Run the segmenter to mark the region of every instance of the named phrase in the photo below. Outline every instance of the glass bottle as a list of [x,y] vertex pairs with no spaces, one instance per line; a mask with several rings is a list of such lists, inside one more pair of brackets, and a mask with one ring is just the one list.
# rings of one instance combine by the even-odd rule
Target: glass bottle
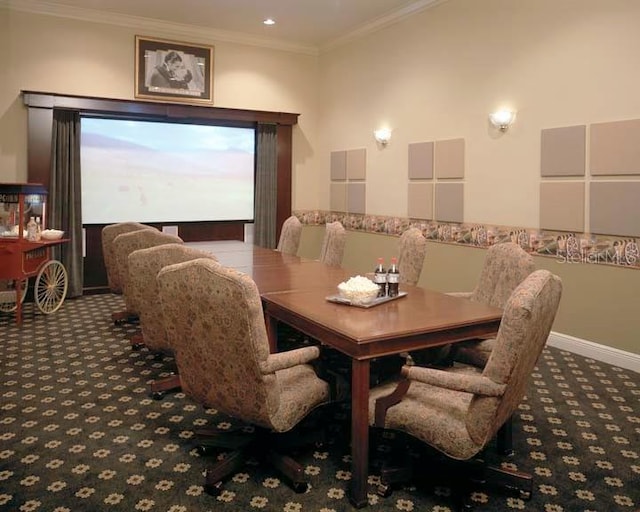
[[42,233],[41,221],[40,217],[36,217],[35,221],[36,223],[36,235],[35,239],[36,241],[40,241],[41,239],[41,231]]
[[387,292],[387,273],[384,267],[384,262],[383,258],[378,258],[376,267],[374,273],[374,281],[379,287],[378,297],[382,297],[386,296]]
[[37,225],[33,216],[31,216],[26,226],[26,236],[27,240],[31,241],[35,241],[36,240],[37,232]]
[[399,271],[397,267],[397,258],[393,257],[391,259],[391,264],[387,273],[387,296],[393,297],[397,296],[399,292]]

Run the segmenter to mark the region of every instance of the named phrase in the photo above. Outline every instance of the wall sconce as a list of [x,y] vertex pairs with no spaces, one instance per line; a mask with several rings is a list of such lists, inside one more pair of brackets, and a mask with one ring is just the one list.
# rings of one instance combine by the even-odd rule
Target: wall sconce
[[389,143],[391,136],[391,130],[385,127],[383,128],[379,128],[374,131],[374,135],[375,139],[380,145],[385,146]]
[[492,124],[502,132],[506,131],[510,125],[514,122],[516,116],[516,112],[504,109],[493,112],[489,115],[489,119]]

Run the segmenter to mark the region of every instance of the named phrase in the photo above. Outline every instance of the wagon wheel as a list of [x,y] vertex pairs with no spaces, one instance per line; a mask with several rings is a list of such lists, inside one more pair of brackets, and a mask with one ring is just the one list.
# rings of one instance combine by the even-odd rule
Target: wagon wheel
[[[15,311],[17,308],[15,286],[16,281],[11,280],[0,282],[0,312],[10,313]],[[24,303],[27,290],[28,278],[20,281],[21,287],[21,303]]]
[[65,268],[59,261],[51,260],[42,266],[37,276],[34,288],[34,293],[36,304],[42,313],[49,314],[57,311],[62,304],[66,296],[68,286],[67,273]]

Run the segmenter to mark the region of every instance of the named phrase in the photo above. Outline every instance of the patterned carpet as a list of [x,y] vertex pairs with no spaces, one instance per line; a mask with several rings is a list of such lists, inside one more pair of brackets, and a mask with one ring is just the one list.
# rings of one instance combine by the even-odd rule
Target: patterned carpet
[[[206,425],[228,428],[229,420],[212,410],[204,410],[179,392],[157,401],[148,397],[148,382],[171,368],[171,359],[158,360],[145,350],[133,352],[126,339],[136,328],[111,324],[110,313],[122,308],[120,296],[95,295],[67,301],[57,313],[46,317],[28,305],[23,326],[18,329],[10,316],[0,316],[0,511],[148,511],[179,512],[224,510],[231,511],[335,512],[351,510],[346,493],[350,475],[349,448],[339,441],[300,452],[296,457],[304,466],[312,486],[305,494],[295,494],[270,467],[253,464],[226,484],[219,498],[204,494],[202,475],[208,461],[196,453],[193,430]],[[638,413],[640,382],[638,374],[553,348],[546,348],[532,377],[528,393],[514,421],[514,446],[517,454],[506,462],[534,475],[534,494],[530,501],[480,489],[473,495],[477,511],[525,510],[551,512],[580,511],[588,512],[633,511],[640,509],[640,417]],[[369,511],[451,511],[453,506],[448,487],[405,486],[386,498],[378,497],[372,484],[369,496]],[[332,415],[330,434],[339,439],[347,412],[339,409]],[[388,456],[384,445],[371,453],[375,463]],[[370,483],[377,481],[374,463]]]

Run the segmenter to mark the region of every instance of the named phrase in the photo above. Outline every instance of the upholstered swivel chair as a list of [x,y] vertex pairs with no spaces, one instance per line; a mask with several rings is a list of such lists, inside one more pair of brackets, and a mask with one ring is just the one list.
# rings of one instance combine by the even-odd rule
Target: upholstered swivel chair
[[277,247],[277,250],[287,254],[297,255],[302,233],[302,224],[298,218],[292,215],[284,221]]
[[104,264],[106,269],[109,288],[112,293],[118,294],[122,294],[122,281],[113,251],[113,242],[118,235],[129,232],[144,229],[150,229],[155,230],[156,228],[148,225],[136,222],[123,222],[108,225],[103,228],[101,234],[101,238]]
[[341,266],[346,240],[346,231],[339,221],[336,221],[331,223],[327,223],[320,254],[320,261],[328,265],[335,266]]
[[[514,289],[528,276],[535,270],[535,264],[532,256],[521,248],[518,244],[511,242],[506,242],[491,246],[487,251],[485,262],[475,289],[470,292],[455,292],[450,294],[467,298],[473,301],[482,302],[495,307],[503,308]],[[483,368],[488,360],[495,343],[494,339],[484,339],[455,344],[450,346],[449,359]]]
[[[241,438],[240,446],[207,470],[205,487],[208,493],[215,494],[220,490],[221,482],[241,468],[250,455],[257,454],[270,461],[290,479],[296,492],[307,488],[303,467],[275,449],[277,445],[275,433],[288,432],[313,410],[330,399],[329,385],[317,376],[310,362],[319,357],[319,348],[314,345],[285,352],[270,354],[261,300],[256,284],[249,276],[209,259],[198,259],[169,266],[160,271],[157,278],[169,343],[173,348],[184,392],[194,400],[227,416],[255,426],[255,435]],[[227,432],[198,432],[221,446],[230,446],[237,437]]]
[[425,254],[426,256],[427,241],[420,229],[413,227],[403,232],[400,238],[398,263],[399,276],[400,282],[406,284],[415,285],[418,283],[424,262]]
[[[131,339],[132,346],[137,349],[144,345],[150,351],[159,355],[173,355],[173,350],[167,338],[156,277],[159,271],[166,266],[199,258],[208,258],[216,261],[215,256],[205,251],[187,246],[180,243],[170,243],[133,251],[128,257],[128,292],[131,296],[131,302],[137,307],[141,332]],[[161,399],[168,391],[180,389],[180,380],[178,375],[174,374],[167,378],[155,380],[150,386],[151,396],[156,399]]]
[[124,322],[138,319],[139,310],[139,306],[136,302],[136,298],[128,290],[128,256],[134,251],[141,249],[172,243],[183,243],[182,239],[177,236],[164,233],[154,229],[144,229],[121,234],[116,237],[113,242],[113,254],[115,258],[115,265],[121,280],[122,292],[125,302],[125,310],[118,312],[112,314],[112,320],[116,323]]
[[[403,379],[397,383],[388,383],[375,388],[370,393],[369,416],[371,426],[402,431],[425,443],[444,455],[443,464],[454,461],[474,461],[513,413],[525,394],[527,383],[550,332],[560,300],[562,288],[560,279],[546,270],[538,270],[527,277],[515,290],[507,301],[493,350],[480,376],[446,370],[405,365],[402,370]],[[466,492],[469,488],[463,469],[473,468],[473,472],[467,475],[470,479],[519,489],[524,498],[529,497],[532,491],[532,476],[518,472],[477,463],[457,467],[456,480]],[[407,477],[411,472],[386,467],[381,472],[381,494],[388,493],[395,477]]]

